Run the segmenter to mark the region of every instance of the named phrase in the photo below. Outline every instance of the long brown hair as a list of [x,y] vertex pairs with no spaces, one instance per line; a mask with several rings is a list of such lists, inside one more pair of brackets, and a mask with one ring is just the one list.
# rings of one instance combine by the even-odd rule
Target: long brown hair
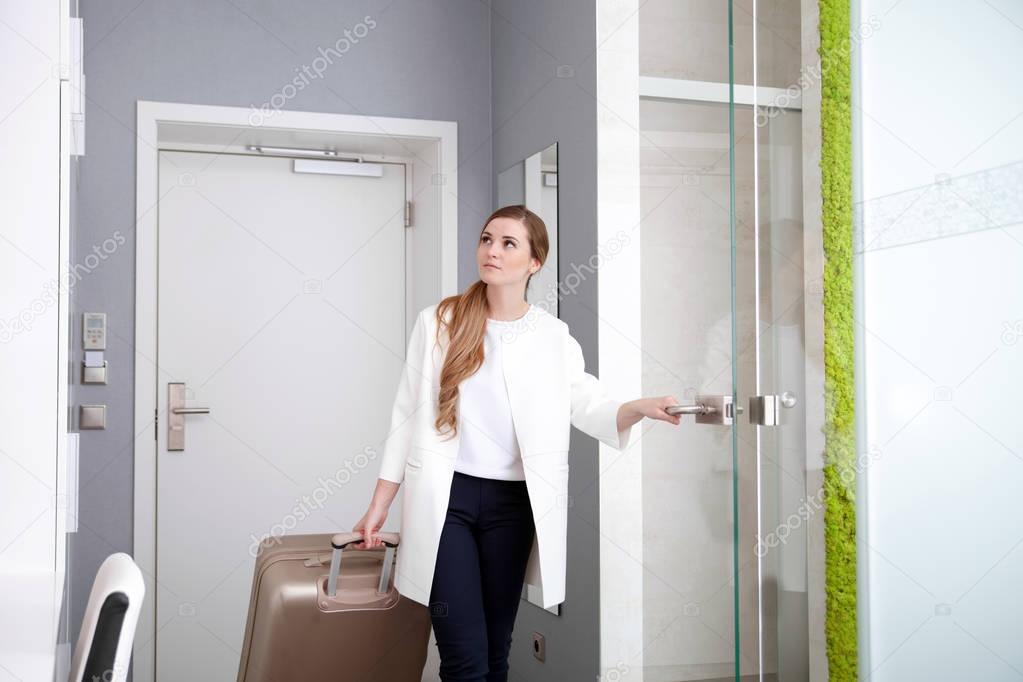
[[[460,383],[478,371],[484,360],[484,337],[489,311],[486,294],[487,284],[481,280],[477,280],[462,293],[447,297],[440,301],[436,308],[437,330],[437,341],[439,345],[442,326],[450,339],[440,377],[440,387],[438,399],[438,415],[434,425],[439,434],[446,425],[451,432],[451,438],[457,433],[457,407]],[[549,241],[546,225],[539,216],[522,205],[509,205],[496,210],[485,222],[481,232],[496,218],[510,218],[518,220],[526,227],[531,257],[537,259],[543,266],[549,251]],[[451,313],[450,322],[445,319],[450,309]],[[533,274],[526,281],[526,290]]]

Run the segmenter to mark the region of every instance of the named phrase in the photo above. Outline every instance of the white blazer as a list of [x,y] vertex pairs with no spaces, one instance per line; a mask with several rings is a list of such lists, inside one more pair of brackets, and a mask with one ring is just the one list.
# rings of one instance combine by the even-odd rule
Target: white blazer
[[[525,581],[541,589],[544,608],[563,602],[565,594],[570,424],[618,450],[626,448],[633,428],[617,431],[617,413],[621,403],[608,396],[596,377],[585,372],[582,350],[563,321],[534,305],[519,324],[515,325],[503,348],[505,378],[536,531]],[[428,606],[440,538],[447,510],[460,436],[438,435],[435,426],[441,371],[448,341],[442,334],[441,347],[434,344],[436,303],[421,310],[415,323],[392,412],[390,430],[380,462],[379,478],[403,484],[404,496],[401,518],[401,546],[397,553],[395,584],[400,594]]]

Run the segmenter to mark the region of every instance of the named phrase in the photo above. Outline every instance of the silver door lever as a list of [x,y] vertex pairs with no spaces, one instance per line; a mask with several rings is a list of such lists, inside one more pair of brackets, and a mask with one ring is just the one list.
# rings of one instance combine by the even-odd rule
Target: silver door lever
[[186,391],[184,382],[169,382],[168,387],[168,409],[169,413],[167,439],[167,451],[183,451],[185,447],[185,415],[210,414],[210,407],[185,407],[185,401]]
[[711,406],[703,404],[696,404],[694,405],[676,405],[665,408],[666,412],[671,415],[690,414],[706,415],[716,412],[715,408]]
[[695,422],[699,424],[720,425],[733,425],[735,413],[742,413],[742,408],[733,404],[732,396],[720,395],[695,395],[696,404],[690,405],[675,405],[664,408],[669,415],[695,415]]

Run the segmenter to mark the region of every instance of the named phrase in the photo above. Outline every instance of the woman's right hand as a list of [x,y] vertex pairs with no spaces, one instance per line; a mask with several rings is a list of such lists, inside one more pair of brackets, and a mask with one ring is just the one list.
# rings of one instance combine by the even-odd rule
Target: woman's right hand
[[352,545],[355,549],[371,549],[382,546],[382,540],[375,535],[382,527],[387,517],[387,509],[378,505],[371,503],[366,513],[353,528],[353,532],[361,532],[363,536],[363,541]]

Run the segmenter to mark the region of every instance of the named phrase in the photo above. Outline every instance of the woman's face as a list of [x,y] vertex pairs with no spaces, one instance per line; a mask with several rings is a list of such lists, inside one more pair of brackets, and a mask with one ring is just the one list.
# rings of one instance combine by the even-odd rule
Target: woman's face
[[527,229],[523,223],[513,218],[500,217],[492,220],[482,231],[477,251],[477,261],[480,279],[488,284],[505,285],[520,283],[524,285],[526,280],[540,265],[538,260],[531,257],[531,253]]

